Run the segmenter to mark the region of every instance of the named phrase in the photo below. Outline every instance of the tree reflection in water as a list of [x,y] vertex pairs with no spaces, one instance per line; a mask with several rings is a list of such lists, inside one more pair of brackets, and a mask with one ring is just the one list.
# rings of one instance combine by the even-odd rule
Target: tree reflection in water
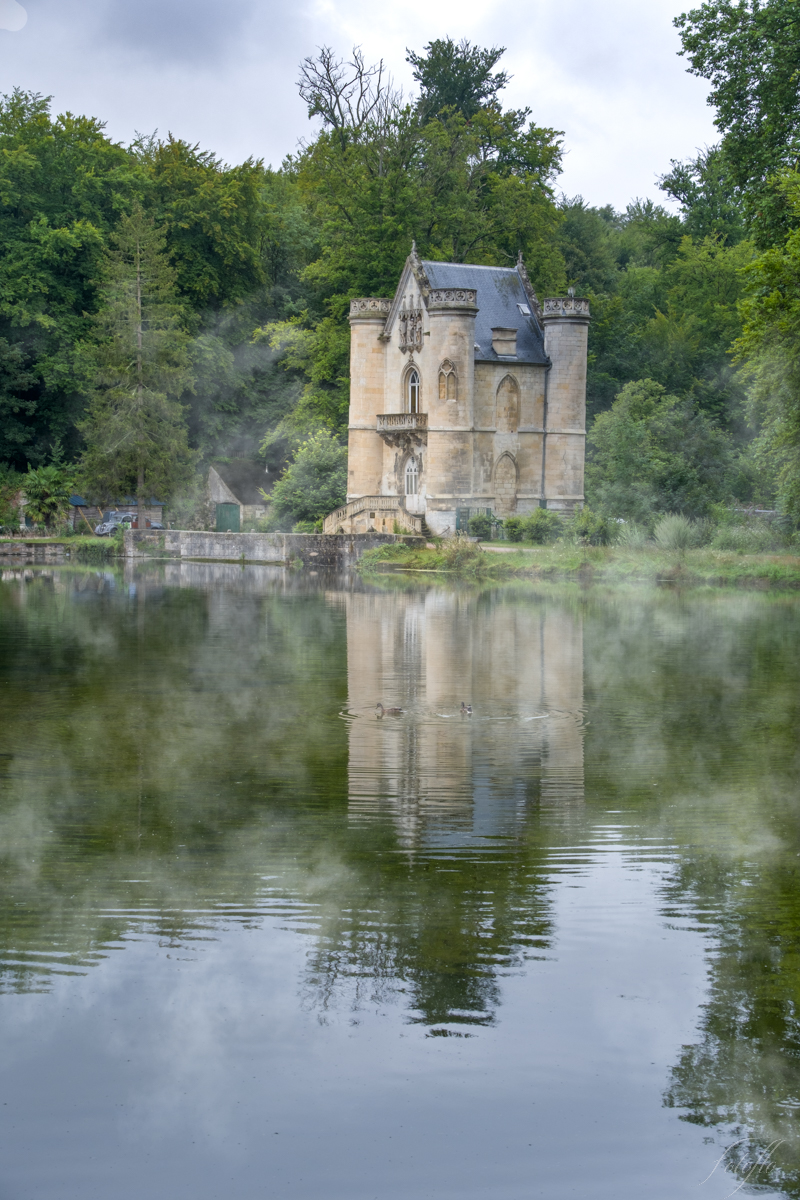
[[[782,596],[516,588],[479,592],[433,587],[378,587],[234,565],[166,564],[123,576],[93,571],[6,572],[0,596],[0,980],[6,991],[48,989],[56,973],[85,972],[135,935],[179,947],[223,937],[226,927],[290,925],[308,940],[300,1000],[323,1020],[388,1003],[435,1033],[466,1033],[500,1019],[503,976],[555,951],[555,898],[603,839],[614,836],[632,864],[662,864],[663,921],[702,927],[709,943],[709,993],[693,1043],[682,1048],[664,1102],[714,1134],[739,1180],[800,1196],[798,1137],[800,961],[798,767],[800,644],[797,602]],[[375,720],[378,700],[405,708],[402,717]],[[459,714],[462,699],[475,706],[472,719]]]

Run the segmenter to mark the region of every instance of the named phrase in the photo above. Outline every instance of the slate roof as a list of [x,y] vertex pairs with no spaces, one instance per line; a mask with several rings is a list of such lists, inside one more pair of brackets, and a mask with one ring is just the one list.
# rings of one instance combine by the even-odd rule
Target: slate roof
[[[77,494],[72,494],[69,501],[71,507],[94,507],[89,503],[83,497]],[[123,503],[129,505],[136,505],[138,500],[134,497],[125,497],[120,501],[116,501],[115,504]],[[148,504],[149,507],[165,507],[165,502],[156,499],[152,496]]]
[[[426,260],[421,263],[432,288],[477,288],[478,311],[475,330],[475,361],[502,362],[524,362],[545,365],[549,362],[545,354],[543,335],[532,312],[528,317],[519,307],[530,309],[530,304],[517,269],[437,262]],[[497,356],[492,346],[492,328],[517,328],[517,354],[515,359]]]
[[258,489],[262,488],[269,493],[275,478],[267,473],[264,462],[240,459],[226,462],[214,461],[210,464],[240,503],[244,505],[264,505],[265,501]]

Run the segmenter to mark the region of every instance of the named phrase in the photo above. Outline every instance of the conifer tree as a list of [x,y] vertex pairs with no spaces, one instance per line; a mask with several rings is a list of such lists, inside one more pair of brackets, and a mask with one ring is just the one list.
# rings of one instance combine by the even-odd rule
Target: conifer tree
[[185,411],[179,397],[192,385],[188,355],[189,337],[181,326],[179,304],[176,297],[175,272],[166,256],[164,236],[138,206],[119,225],[107,254],[101,306],[96,322],[98,340],[91,352],[93,386],[87,415],[79,428],[87,443],[81,464],[88,487],[108,498],[127,491],[136,494],[139,511],[139,529],[144,527],[143,510],[148,494],[161,493],[166,499],[190,480],[196,455],[189,447]]

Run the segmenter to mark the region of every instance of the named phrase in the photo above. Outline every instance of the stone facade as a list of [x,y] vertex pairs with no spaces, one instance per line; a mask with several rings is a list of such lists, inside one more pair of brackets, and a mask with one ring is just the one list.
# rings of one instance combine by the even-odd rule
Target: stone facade
[[417,531],[424,520],[434,533],[453,534],[465,513],[490,510],[500,517],[529,512],[540,506],[569,512],[583,504],[588,301],[572,297],[549,299],[540,307],[521,260],[514,269],[421,261],[412,248],[394,298],[367,298],[351,301],[351,383],[347,504],[326,519],[324,532]]
[[[583,633],[581,612],[551,605],[499,605],[488,620],[481,620],[468,593],[432,589],[377,596],[354,589],[334,596],[346,613],[349,732],[349,820],[356,822],[382,817],[393,821],[401,845],[409,852],[434,846],[470,845],[490,851],[493,838],[519,836],[534,805],[540,813],[557,812],[561,821],[584,802],[583,725]],[[516,767],[517,790],[495,780],[487,764],[499,756]],[[403,716],[375,719],[376,702],[403,708]],[[473,719],[458,715],[461,701],[476,705]]]

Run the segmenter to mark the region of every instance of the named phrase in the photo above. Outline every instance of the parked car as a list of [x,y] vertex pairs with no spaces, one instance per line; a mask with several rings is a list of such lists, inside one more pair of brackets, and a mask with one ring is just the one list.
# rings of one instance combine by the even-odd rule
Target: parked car
[[103,521],[95,527],[95,535],[101,537],[108,536],[112,536],[121,528],[129,524],[133,514],[127,513],[111,512],[107,513]]
[[[95,528],[95,534],[100,537],[107,536],[113,536],[119,529],[138,528],[137,516],[136,512],[115,512],[107,513],[104,521]],[[166,527],[159,521],[146,519],[146,528],[151,529],[162,530]]]

